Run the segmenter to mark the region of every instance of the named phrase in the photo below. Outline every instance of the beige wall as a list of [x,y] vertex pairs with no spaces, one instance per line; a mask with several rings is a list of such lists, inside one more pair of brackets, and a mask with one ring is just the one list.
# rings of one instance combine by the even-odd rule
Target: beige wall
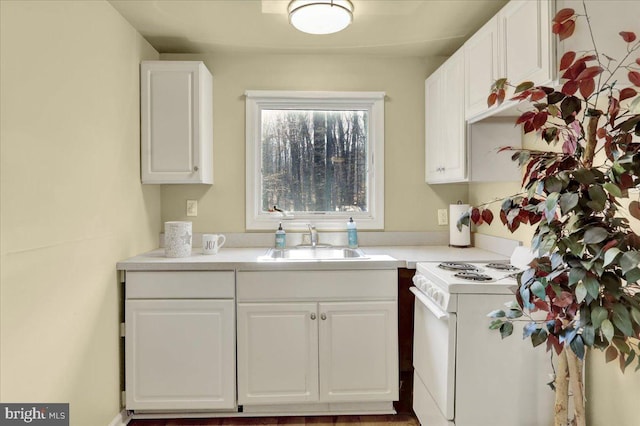
[[71,426],[106,425],[120,412],[119,396],[120,384],[119,294],[115,265],[116,261],[156,247],[160,226],[160,188],[139,184],[139,60],[158,58],[157,52],[105,1],[0,1],[1,27],[1,171],[0,400],[4,402],[70,402]]
[[[385,231],[428,231],[449,229],[437,225],[437,209],[446,207],[459,199],[465,201],[467,197],[467,185],[427,186],[424,181],[424,79],[440,64],[439,60],[427,61],[421,58],[331,55],[272,55],[218,54],[209,56],[162,54],[161,59],[203,60],[214,76],[214,186],[166,185],[162,187],[162,220],[192,220],[196,232],[245,232],[245,103],[243,95],[246,90],[306,90],[385,91],[387,96],[385,103]],[[197,199],[199,203],[199,217],[186,218],[186,199]]]

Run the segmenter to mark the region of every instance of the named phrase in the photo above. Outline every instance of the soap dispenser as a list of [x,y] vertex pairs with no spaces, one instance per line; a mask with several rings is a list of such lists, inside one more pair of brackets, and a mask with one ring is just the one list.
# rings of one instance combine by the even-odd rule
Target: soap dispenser
[[358,247],[358,241],[356,223],[354,222],[352,217],[351,216],[348,223],[347,221],[347,231],[348,243],[348,247],[354,249]]
[[275,234],[275,248],[278,249],[284,249],[286,245],[286,232],[283,230],[281,222]]

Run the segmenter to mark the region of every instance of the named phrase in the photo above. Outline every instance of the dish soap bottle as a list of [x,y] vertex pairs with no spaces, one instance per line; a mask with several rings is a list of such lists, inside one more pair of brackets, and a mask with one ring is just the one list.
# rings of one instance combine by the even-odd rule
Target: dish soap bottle
[[283,230],[281,222],[278,229],[275,234],[275,248],[278,249],[284,249],[286,245],[286,232]]
[[354,249],[358,247],[358,241],[356,223],[354,222],[352,217],[351,216],[349,222],[347,222],[347,231],[348,243],[348,247]]

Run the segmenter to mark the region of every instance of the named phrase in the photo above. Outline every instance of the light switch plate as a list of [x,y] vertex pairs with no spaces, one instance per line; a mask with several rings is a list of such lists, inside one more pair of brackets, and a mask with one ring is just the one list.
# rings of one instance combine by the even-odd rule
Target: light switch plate
[[438,225],[448,225],[448,214],[447,209],[438,209],[437,213],[438,217]]
[[198,204],[197,200],[187,200],[186,209],[187,216],[197,216],[198,214]]

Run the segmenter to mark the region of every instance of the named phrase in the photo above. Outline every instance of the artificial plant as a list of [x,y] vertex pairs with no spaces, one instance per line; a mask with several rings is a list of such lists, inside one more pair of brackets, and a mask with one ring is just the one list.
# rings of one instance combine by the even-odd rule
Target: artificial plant
[[[522,193],[503,199],[499,214],[501,222],[512,232],[522,225],[535,227],[531,247],[537,256],[519,276],[514,304],[488,314],[493,318],[490,328],[499,330],[503,337],[511,335],[515,321],[524,321],[523,338],[529,338],[535,347],[546,343],[547,350],[558,353],[556,377],[552,385],[556,391],[556,425],[567,425],[568,387],[571,382],[575,409],[575,424],[586,425],[582,373],[586,348],[605,350],[607,362],[618,359],[622,371],[634,363],[636,371],[640,369],[640,270],[640,236],[631,229],[628,215],[640,220],[640,205],[637,191],[640,185],[640,98],[637,88],[640,84],[640,42],[633,31],[620,31],[621,42],[627,45],[627,55],[616,60],[598,50],[585,5],[583,15],[572,9],[561,9],[553,19],[552,31],[562,40],[571,36],[579,19],[585,19],[593,44],[589,50],[582,52],[567,51],[560,60],[561,88],[535,86],[531,81],[513,85],[505,78],[495,81],[488,99],[489,106],[503,102],[508,91],[514,90],[511,99],[530,106],[515,122],[527,133],[535,132],[550,148],[542,150],[504,147],[514,152],[512,158],[523,170]],[[492,223],[493,213],[484,205],[474,208],[459,219],[458,225]],[[621,70],[625,73],[628,81],[614,81]],[[625,209],[621,200],[633,198]]]

